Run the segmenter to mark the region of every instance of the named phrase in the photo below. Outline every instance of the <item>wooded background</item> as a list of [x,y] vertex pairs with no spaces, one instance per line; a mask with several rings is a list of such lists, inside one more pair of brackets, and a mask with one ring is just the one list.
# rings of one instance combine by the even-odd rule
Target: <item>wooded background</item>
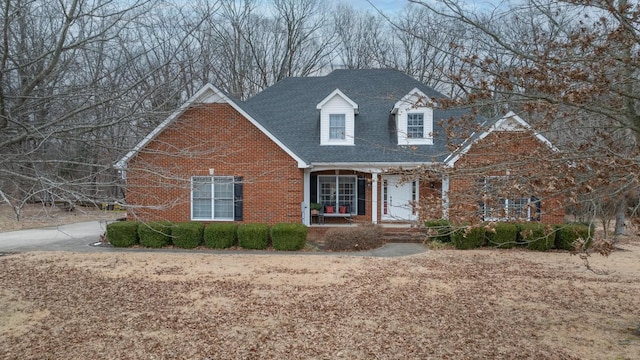
[[443,0],[437,2],[409,0],[397,12],[381,12],[372,5],[355,8],[337,1],[303,0],[223,0],[211,1],[111,0],[5,0],[0,3],[2,29],[0,51],[0,199],[13,208],[19,220],[22,207],[29,201],[111,203],[124,200],[123,180],[112,165],[171,112],[209,81],[238,99],[245,99],[288,76],[319,76],[340,68],[393,68],[405,72],[451,98],[441,105],[465,107],[491,119],[513,109],[550,138],[559,149],[556,161],[572,165],[566,174],[545,174],[572,203],[571,211],[578,215],[617,220],[616,232],[624,232],[624,218],[637,210],[640,126],[638,76],[640,5],[626,0],[570,1],[530,0],[477,5],[473,1]]

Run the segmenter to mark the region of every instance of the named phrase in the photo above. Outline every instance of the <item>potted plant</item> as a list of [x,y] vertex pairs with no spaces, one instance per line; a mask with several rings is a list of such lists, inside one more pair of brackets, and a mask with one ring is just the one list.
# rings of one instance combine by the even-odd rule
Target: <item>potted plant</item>
[[313,215],[317,215],[322,208],[322,205],[318,203],[313,202],[311,203],[310,204],[311,214]]

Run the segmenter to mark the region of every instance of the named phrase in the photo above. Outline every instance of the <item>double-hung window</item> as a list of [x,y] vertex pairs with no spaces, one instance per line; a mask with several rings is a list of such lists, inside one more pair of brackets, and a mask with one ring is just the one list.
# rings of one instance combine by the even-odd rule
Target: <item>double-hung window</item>
[[345,114],[329,114],[329,140],[344,140],[346,132],[346,125]]
[[534,196],[523,196],[514,190],[515,187],[509,181],[509,177],[505,176],[489,176],[478,180],[479,190],[482,195],[482,199],[479,203],[481,213],[483,220],[515,220],[538,221],[540,217],[540,201]]
[[414,139],[420,139],[424,138],[424,113],[408,113],[407,116],[407,138]]
[[206,177],[192,177],[191,208],[193,220],[234,220],[234,177],[228,176],[208,176]]
[[336,213],[341,211],[346,213],[357,214],[357,178],[354,176],[318,176],[318,197],[319,202],[326,206],[334,207]]

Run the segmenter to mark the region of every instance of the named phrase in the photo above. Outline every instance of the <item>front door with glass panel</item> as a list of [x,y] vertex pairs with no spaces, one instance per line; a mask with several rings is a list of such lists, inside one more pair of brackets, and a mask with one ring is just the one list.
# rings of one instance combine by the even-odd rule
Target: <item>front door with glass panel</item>
[[416,216],[413,205],[414,200],[418,198],[418,194],[417,181],[410,181],[402,182],[401,176],[393,175],[382,176],[381,200],[381,219],[389,221],[393,220],[398,221],[408,221],[415,220]]

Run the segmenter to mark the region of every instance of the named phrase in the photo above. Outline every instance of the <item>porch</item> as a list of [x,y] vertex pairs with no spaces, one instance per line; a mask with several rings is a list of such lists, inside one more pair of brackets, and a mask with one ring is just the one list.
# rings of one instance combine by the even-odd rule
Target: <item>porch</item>
[[311,169],[305,169],[304,178],[304,201],[302,205],[302,211],[303,223],[308,226],[340,226],[355,223],[391,224],[398,223],[411,223],[417,221],[418,217],[419,205],[429,198],[429,215],[432,216],[431,212],[438,212],[437,218],[442,217],[442,186],[429,181],[423,182],[416,178],[412,180],[406,174],[402,175],[382,168],[366,168],[354,166],[353,168],[330,168],[316,166]]

